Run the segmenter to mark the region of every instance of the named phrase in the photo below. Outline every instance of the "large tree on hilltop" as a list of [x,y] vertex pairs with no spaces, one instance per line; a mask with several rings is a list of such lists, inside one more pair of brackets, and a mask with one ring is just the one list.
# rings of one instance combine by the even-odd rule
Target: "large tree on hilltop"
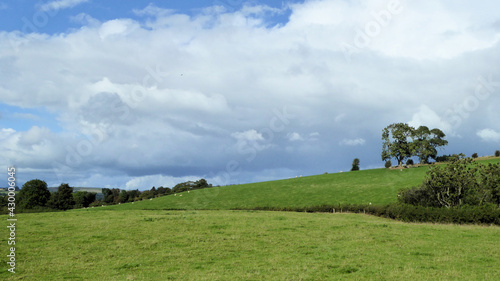
[[415,149],[414,154],[420,159],[420,163],[428,163],[430,158],[435,160],[437,156],[437,148],[448,144],[448,140],[444,140],[445,134],[439,129],[435,128],[431,130],[425,126],[421,126],[415,130],[413,138],[414,139]]
[[390,160],[393,156],[398,162],[398,166],[402,166],[403,161],[407,158],[412,157],[415,150],[415,145],[412,141],[412,137],[414,134],[415,129],[407,124],[405,123],[395,123],[390,125],[383,129],[382,136],[383,145],[382,150],[382,161]]

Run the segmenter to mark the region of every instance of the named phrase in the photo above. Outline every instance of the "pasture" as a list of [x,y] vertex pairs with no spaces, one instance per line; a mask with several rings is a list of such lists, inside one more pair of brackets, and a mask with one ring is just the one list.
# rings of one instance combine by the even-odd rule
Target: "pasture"
[[[16,274],[1,270],[0,279],[5,280],[438,280],[499,280],[500,273],[500,227],[417,224],[404,223],[360,214],[336,214],[250,211],[182,211],[143,210],[113,211],[102,207],[100,210],[76,210],[64,212],[19,215],[16,242]],[[3,257],[7,255],[7,230],[5,226],[0,233]]]

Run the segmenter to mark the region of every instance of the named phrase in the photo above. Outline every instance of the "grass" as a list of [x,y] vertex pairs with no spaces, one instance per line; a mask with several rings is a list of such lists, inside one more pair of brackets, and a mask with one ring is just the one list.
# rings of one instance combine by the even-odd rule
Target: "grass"
[[[417,224],[404,223],[360,214],[337,214],[251,211],[232,211],[227,209],[265,207],[301,207],[326,204],[388,204],[396,201],[396,194],[399,189],[421,184],[428,167],[398,170],[380,169],[305,177],[276,181],[205,189],[144,201],[113,206],[53,213],[26,213],[17,215],[16,230],[16,274],[10,274],[4,261],[4,270],[0,270],[0,280],[437,280],[500,280],[500,227]],[[9,232],[5,226],[0,229],[0,253],[7,262]],[[499,163],[500,157],[482,162]],[[7,226],[6,216],[0,216]],[[165,209],[191,209],[186,211]]]
[[[146,210],[110,211],[103,208],[99,211],[77,210],[67,212],[18,215],[18,227],[16,231],[16,274],[0,270],[0,279],[7,280],[361,280],[498,280],[500,276],[500,227],[494,227],[420,224],[408,224],[370,216],[350,214],[293,213],[250,211],[178,211]],[[0,245],[6,245],[7,228],[1,227]],[[7,253],[7,247],[1,247],[4,260]],[[1,216],[4,222],[7,216]]]
[[173,195],[137,202],[108,207],[119,210],[146,209],[233,209],[238,208],[251,209],[257,207],[300,207],[326,204],[330,205],[339,204],[388,204],[396,201],[396,194],[399,189],[419,185],[422,181],[428,168],[424,167],[399,170],[380,169],[366,170],[288,179],[276,181],[211,188],[182,193],[182,197]]

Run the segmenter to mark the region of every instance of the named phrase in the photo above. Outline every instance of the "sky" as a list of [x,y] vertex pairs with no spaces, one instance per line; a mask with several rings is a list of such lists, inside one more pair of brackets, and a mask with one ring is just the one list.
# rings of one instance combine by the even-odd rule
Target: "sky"
[[344,171],[349,171],[353,158],[360,158],[360,169],[381,168],[382,129],[393,123],[404,122],[416,127],[422,125],[443,130],[449,143],[439,154],[492,155],[500,146],[500,2],[492,0],[470,1],[353,0],[253,1],[232,0],[110,1],[81,0],[17,1],[0,0],[0,166],[4,167],[7,184],[7,167],[16,166],[18,185],[35,178],[44,180],[52,187],[65,182],[77,187],[99,187],[146,190],[154,186],[173,187],[176,183],[203,178],[214,185],[248,183]]

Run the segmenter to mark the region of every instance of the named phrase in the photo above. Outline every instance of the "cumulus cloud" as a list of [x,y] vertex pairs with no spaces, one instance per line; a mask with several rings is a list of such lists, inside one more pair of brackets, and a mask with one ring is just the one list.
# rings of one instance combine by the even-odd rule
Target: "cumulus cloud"
[[296,132],[292,132],[287,135],[288,140],[291,141],[302,141],[304,140],[300,134]]
[[476,135],[480,137],[483,141],[488,142],[492,142],[496,143],[500,142],[500,133],[495,131],[495,130],[487,128],[488,129],[484,129],[477,131]]
[[[54,134],[47,124],[25,129],[2,129],[2,148],[9,160],[34,170],[60,163],[63,181],[96,185],[88,180],[90,174],[111,174],[118,184],[136,187],[183,179],[189,176],[203,177],[214,171],[224,171],[230,161],[240,162],[242,182],[257,178],[293,176],[285,174],[299,171],[303,174],[321,172],[332,165],[331,158],[346,157],[331,143],[343,146],[366,146],[367,150],[380,151],[380,131],[389,124],[408,120],[413,126],[425,125],[459,133],[471,129],[470,124],[463,122],[462,127],[452,127],[445,111],[473,93],[479,75],[499,77],[500,73],[491,63],[499,60],[500,34],[496,9],[489,8],[486,2],[450,6],[444,2],[419,2],[401,1],[401,12],[393,13],[387,23],[376,18],[389,10],[387,1],[348,2],[333,0],[319,0],[293,4],[280,9],[249,5],[234,11],[213,7],[188,15],[150,5],[133,11],[135,17],[99,21],[88,11],[72,18],[82,27],[57,34],[23,34],[19,32],[0,32],[0,98],[11,107],[43,108],[55,114],[62,131]],[[500,119],[495,109],[474,111],[474,127],[490,128],[489,120]],[[75,7],[85,1],[51,1],[44,8],[54,10]],[[370,35],[363,46],[356,46],[356,36],[378,24],[380,30]],[[289,21],[276,24],[269,18],[286,10],[290,13]],[[487,129],[478,132],[479,137],[492,141],[496,135]],[[343,42],[356,48],[347,60]],[[364,160],[367,166],[380,164],[379,156]],[[498,95],[490,95],[488,105],[499,104]],[[275,112],[286,106],[287,114]],[[343,136],[363,136],[350,139]],[[94,181],[104,179],[96,175]]]
[[408,123],[411,126],[417,128],[420,126],[426,126],[430,128],[430,129],[435,128],[439,128],[446,133],[453,133],[452,128],[450,124],[446,121],[427,105],[420,105],[417,110],[413,115],[412,118]]

